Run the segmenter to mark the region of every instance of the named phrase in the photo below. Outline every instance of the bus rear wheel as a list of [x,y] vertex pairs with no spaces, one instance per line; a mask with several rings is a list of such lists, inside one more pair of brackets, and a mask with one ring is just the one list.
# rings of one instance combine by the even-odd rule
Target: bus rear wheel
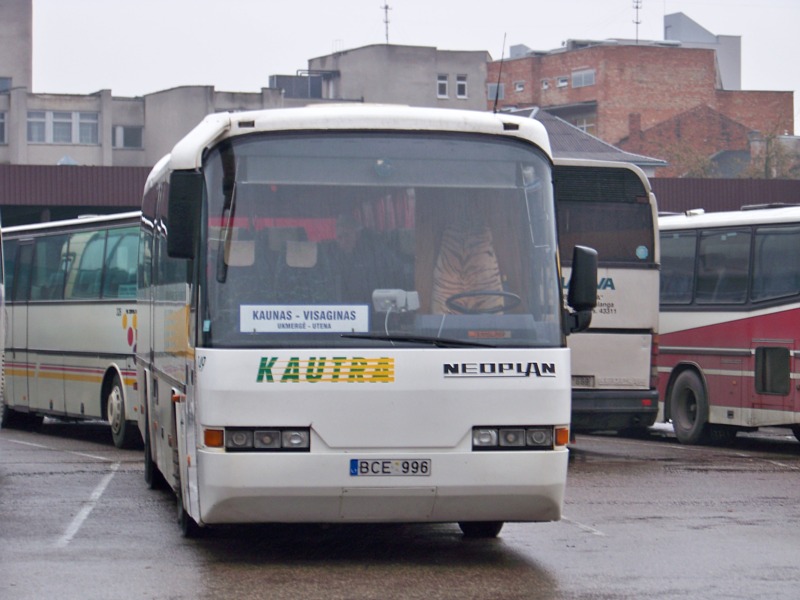
[[504,521],[465,521],[458,524],[465,538],[493,538],[497,537],[504,525]]
[[706,391],[700,377],[693,371],[684,371],[678,375],[674,383],[670,399],[670,409],[673,426],[678,441],[684,444],[697,444],[705,440],[708,419],[708,403]]

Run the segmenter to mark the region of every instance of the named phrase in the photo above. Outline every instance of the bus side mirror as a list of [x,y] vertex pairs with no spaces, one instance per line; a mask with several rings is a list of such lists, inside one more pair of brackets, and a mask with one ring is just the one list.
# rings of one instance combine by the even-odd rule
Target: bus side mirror
[[200,218],[204,180],[202,173],[193,171],[174,171],[170,177],[167,217],[168,222],[167,251],[168,255],[173,258],[194,259],[200,225]]
[[597,302],[597,253],[594,249],[582,246],[575,246],[573,253],[572,268],[567,298],[567,303],[574,311],[567,314],[568,333],[580,332],[588,328],[591,323],[592,314]]

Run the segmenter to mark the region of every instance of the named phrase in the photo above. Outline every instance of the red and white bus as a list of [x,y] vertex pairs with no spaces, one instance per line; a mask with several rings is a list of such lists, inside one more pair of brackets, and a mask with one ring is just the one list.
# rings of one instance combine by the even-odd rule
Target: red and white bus
[[751,431],[764,426],[789,426],[800,440],[800,392],[797,388],[800,369],[798,354],[800,347],[800,264],[797,259],[800,248],[800,207],[746,207],[740,211],[705,214],[702,210],[660,217],[661,257],[659,385],[661,418],[672,421],[678,441],[688,444],[731,441],[738,431]]

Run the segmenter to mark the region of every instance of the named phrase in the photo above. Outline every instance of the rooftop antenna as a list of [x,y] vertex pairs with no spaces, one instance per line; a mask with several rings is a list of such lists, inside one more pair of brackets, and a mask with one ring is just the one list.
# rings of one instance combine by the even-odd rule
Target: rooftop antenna
[[384,12],[385,36],[386,44],[389,45],[389,19],[388,14],[391,8],[386,1],[385,4],[381,8]]
[[493,108],[493,113],[497,113],[497,108],[501,82],[502,70],[504,62],[504,58],[506,41],[506,33],[504,33],[503,46],[502,45],[501,58],[500,63],[498,71],[498,77],[495,92]]
[[643,0],[633,0],[633,7],[635,10],[636,17],[633,22],[636,26],[636,42],[638,45],[639,39],[639,25],[641,24],[641,20],[639,16],[639,12],[642,7]]

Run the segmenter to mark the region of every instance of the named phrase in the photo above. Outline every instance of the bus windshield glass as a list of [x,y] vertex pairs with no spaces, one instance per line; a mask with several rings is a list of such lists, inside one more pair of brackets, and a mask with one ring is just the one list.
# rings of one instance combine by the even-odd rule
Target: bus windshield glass
[[206,194],[199,302],[199,344],[206,347],[405,347],[422,346],[559,347],[562,341],[550,162],[536,147],[520,141],[468,133],[337,132],[333,135],[322,132],[262,133],[228,139],[207,153],[204,162]]

